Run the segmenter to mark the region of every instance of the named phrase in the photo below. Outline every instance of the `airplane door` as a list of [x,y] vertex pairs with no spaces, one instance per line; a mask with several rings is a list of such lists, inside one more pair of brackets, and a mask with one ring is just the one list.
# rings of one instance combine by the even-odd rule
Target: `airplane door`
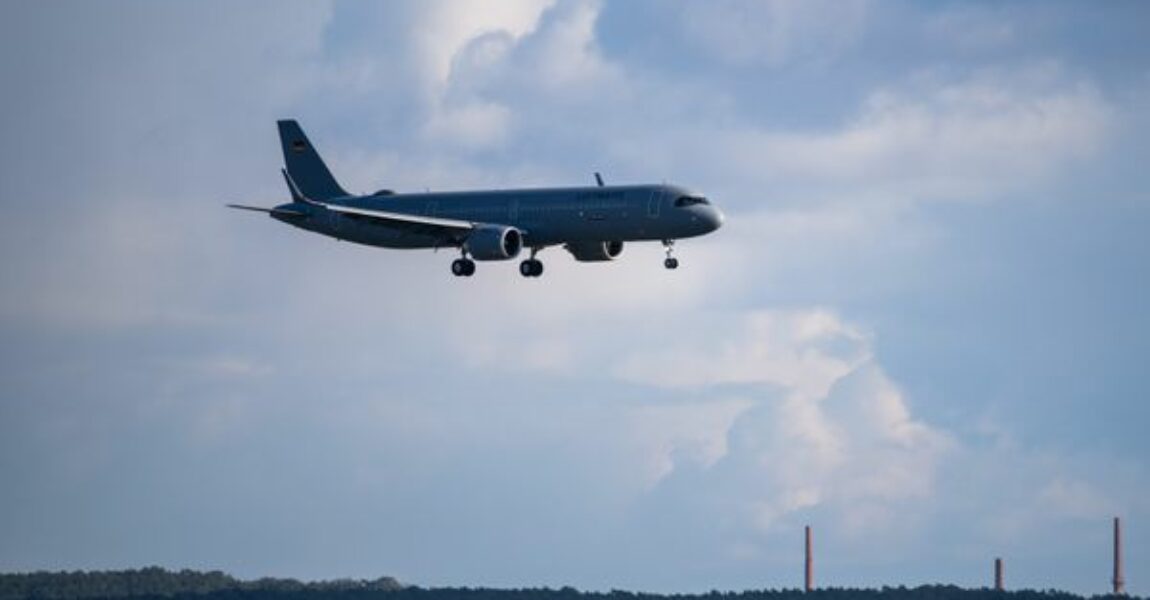
[[655,219],[659,217],[661,204],[663,196],[663,192],[657,189],[652,191],[648,204],[647,215],[650,219]]
[[428,201],[426,207],[426,216],[433,217],[437,216],[438,208],[438,203],[435,201]]

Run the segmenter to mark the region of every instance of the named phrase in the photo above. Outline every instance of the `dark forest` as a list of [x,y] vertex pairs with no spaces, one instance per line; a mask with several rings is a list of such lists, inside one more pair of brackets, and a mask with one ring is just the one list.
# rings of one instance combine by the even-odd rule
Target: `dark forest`
[[[367,580],[346,579],[305,583],[294,579],[268,578],[244,581],[218,571],[203,572],[187,570],[171,571],[156,566],[138,570],[54,572],[0,574],[0,600],[68,600],[113,599],[152,600],[800,600],[845,600],[1084,600],[1084,596],[1053,590],[1025,590],[1001,592],[989,589],[966,589],[948,585],[929,585],[912,588],[888,587],[877,589],[825,588],[806,593],[798,589],[713,592],[698,594],[656,594],[621,591],[601,592],[584,592],[568,587],[558,588],[493,589],[487,588],[427,588],[405,585],[390,577]],[[1093,596],[1095,600],[1114,596]]]

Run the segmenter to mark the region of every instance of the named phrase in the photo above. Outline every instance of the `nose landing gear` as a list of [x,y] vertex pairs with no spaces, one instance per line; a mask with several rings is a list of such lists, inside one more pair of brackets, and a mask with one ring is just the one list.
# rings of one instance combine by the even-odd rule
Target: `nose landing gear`
[[664,263],[665,268],[671,270],[677,269],[679,265],[678,259],[673,257],[672,255],[674,240],[663,240],[662,242],[665,248],[666,256]]

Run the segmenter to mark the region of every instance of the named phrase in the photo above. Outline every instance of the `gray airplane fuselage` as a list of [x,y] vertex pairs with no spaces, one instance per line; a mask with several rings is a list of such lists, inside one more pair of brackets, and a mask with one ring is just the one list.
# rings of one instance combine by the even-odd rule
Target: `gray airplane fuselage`
[[621,254],[625,242],[656,240],[665,245],[665,269],[678,269],[679,260],[671,254],[676,240],[708,234],[723,225],[723,214],[705,197],[673,184],[606,186],[596,172],[597,186],[398,194],[388,190],[360,196],[349,194],[336,180],[296,120],[286,119],[277,121],[284,162],[282,174],[293,201],[271,208],[241,204],[227,204],[232,208],[263,213],[285,223],[337,239],[386,248],[456,248],[461,255],[451,263],[452,275],[468,277],[476,272],[476,261],[513,260],[525,249],[529,255],[518,264],[521,276],[532,278],[541,276],[545,268],[537,253],[550,246],[562,245],[578,262],[612,261]]
[[[722,213],[706,201],[685,203],[681,200],[703,198],[675,185],[611,186],[416,193],[399,194],[387,193],[365,196],[351,196],[326,200],[331,205],[425,217],[507,225],[522,231],[524,247],[540,248],[553,245],[616,241],[672,240],[702,235],[715,230],[723,223]],[[279,206],[271,216],[297,227],[343,240],[380,247],[408,249],[439,247],[445,245],[443,236],[434,232],[391,227],[354,214],[341,213],[313,204],[295,202]]]

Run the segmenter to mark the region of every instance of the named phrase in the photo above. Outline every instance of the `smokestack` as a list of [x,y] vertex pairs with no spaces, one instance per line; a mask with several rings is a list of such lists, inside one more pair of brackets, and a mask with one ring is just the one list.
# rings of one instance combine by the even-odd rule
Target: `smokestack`
[[813,566],[812,543],[811,527],[808,524],[805,528],[805,591],[810,593],[813,589]]
[[1000,592],[1004,591],[1004,583],[1003,562],[1002,558],[996,558],[994,562],[995,573],[994,578],[994,589]]
[[1121,523],[1120,518],[1115,517],[1113,521],[1114,537],[1113,560],[1114,560],[1113,571],[1113,594],[1117,596],[1125,595],[1122,554],[1121,529]]

